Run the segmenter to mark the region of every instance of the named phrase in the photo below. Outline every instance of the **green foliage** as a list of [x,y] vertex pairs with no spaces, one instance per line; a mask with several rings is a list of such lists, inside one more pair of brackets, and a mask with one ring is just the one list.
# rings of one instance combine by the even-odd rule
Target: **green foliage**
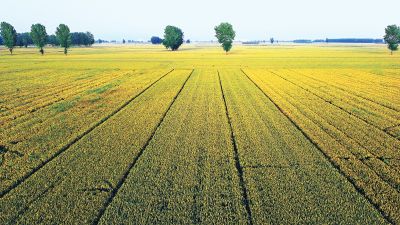
[[164,39],[160,39],[162,38],[156,36],[152,36],[150,40],[151,43],[154,44],[162,44],[163,40]]
[[51,34],[53,35],[49,35],[47,38],[47,44],[48,44],[54,47],[55,46],[61,45],[60,44],[56,36],[57,35]]
[[62,48],[63,46],[64,50],[64,54],[67,55],[67,49],[70,47],[71,43],[71,37],[70,30],[68,26],[64,24],[60,24],[57,28],[56,31],[56,35],[59,42]]
[[16,44],[17,39],[17,35],[16,31],[12,25],[6,22],[2,22],[0,26],[1,31],[1,35],[5,46],[9,49],[10,53],[12,54],[13,49]]
[[25,33],[18,33],[17,35],[17,39],[16,46],[23,47],[27,48],[29,44],[30,45],[34,43],[33,42],[31,38],[29,33],[27,32],[23,32]]
[[223,48],[226,53],[232,48],[232,43],[235,37],[235,32],[233,29],[232,25],[228,23],[221,23],[221,24],[215,27],[216,37],[217,38],[219,43],[221,43],[221,44]]
[[92,89],[87,91],[88,94],[93,94],[93,93],[97,94],[101,94],[107,91],[113,87],[115,86],[112,84],[108,84],[106,85],[98,88]]
[[400,42],[400,27],[396,25],[390,25],[385,28],[385,34],[384,39],[388,46],[389,47],[387,48],[391,50],[391,54],[398,49],[398,46]]
[[64,101],[59,103],[58,103],[53,106],[52,107],[53,110],[57,112],[64,112],[73,107],[76,103],[77,102],[71,101]]
[[177,50],[181,45],[183,42],[183,37],[184,35],[181,29],[177,27],[171,26],[167,26],[165,29],[164,33],[164,37],[163,44],[167,49],[171,49],[173,51]]
[[44,26],[41,24],[33,24],[31,27],[31,36],[34,43],[40,50],[40,52],[43,56],[44,52],[43,47],[46,45],[47,41],[47,35],[45,26]]

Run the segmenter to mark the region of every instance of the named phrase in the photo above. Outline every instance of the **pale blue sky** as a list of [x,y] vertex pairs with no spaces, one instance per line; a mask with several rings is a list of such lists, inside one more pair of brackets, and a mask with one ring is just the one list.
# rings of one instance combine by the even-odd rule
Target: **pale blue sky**
[[53,33],[58,23],[65,23],[70,26],[72,31],[91,31],[98,38],[119,40],[123,39],[147,40],[153,35],[162,36],[164,27],[169,24],[178,26],[184,31],[185,37],[194,40],[208,40],[215,39],[213,27],[220,22],[226,21],[232,23],[237,34],[237,40],[244,40],[267,39],[271,37],[281,40],[287,40],[304,38],[311,39],[319,38],[360,37],[382,38],[385,26],[391,24],[400,24],[400,0],[352,0],[338,0],[334,1],[312,0],[297,1],[293,0],[276,0],[272,1],[252,0],[241,1],[227,0],[210,0],[194,1],[172,0],[149,0],[145,1],[129,0],[18,0],[1,0],[0,9],[0,21],[6,21],[12,23],[19,32],[28,31],[31,24],[39,22],[45,25],[49,33]]

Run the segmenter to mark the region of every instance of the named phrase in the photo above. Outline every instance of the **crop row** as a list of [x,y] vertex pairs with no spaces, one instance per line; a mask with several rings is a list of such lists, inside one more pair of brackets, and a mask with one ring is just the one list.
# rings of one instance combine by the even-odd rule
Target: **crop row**
[[400,112],[400,99],[398,99],[400,82],[397,78],[389,78],[382,76],[371,74],[365,71],[355,70],[342,70],[338,69],[326,70],[314,70],[301,70],[302,75],[315,80],[345,91],[357,96],[371,101],[381,105],[381,106]]
[[168,109],[178,94],[188,77],[190,71],[182,70],[170,73],[145,91],[113,116],[84,136],[66,151],[44,166],[18,186],[0,199],[0,220],[2,224],[12,224],[16,223],[29,224],[45,223],[50,224],[67,224],[92,223],[108,200],[117,186],[124,178],[126,171],[153,134],[156,128],[165,115]]
[[13,186],[20,180],[44,162],[52,157],[94,126],[118,107],[150,85],[166,73],[168,69],[163,70],[149,71],[145,73],[129,74],[119,81],[119,85],[110,87],[109,89],[103,92],[93,92],[89,90],[78,96],[71,96],[71,98],[63,100],[52,106],[44,108],[32,113],[28,114],[29,116],[17,119],[12,122],[16,125],[0,132],[0,144],[6,150],[1,153],[0,178],[1,182],[0,191],[1,193]]
[[277,224],[283,222],[291,224],[303,224],[314,223],[318,224],[342,222],[346,224],[381,224],[385,222],[380,214],[331,164],[314,144],[307,139],[299,129],[283,114],[279,110],[240,70],[222,70],[220,74],[228,108],[228,112],[232,122],[233,130],[244,172],[244,179],[249,190],[249,199],[254,224]]
[[264,70],[244,70],[245,74],[262,90],[270,97],[272,101],[308,135],[312,141],[316,143],[324,153],[340,170],[382,213],[389,220],[393,222],[400,222],[400,215],[398,212],[398,205],[400,205],[400,199],[399,190],[400,186],[399,165],[399,141],[386,133],[318,97],[303,89],[274,74]]
[[[376,103],[349,93],[349,92],[338,89],[328,84],[325,84],[310,78],[307,76],[301,75],[295,71],[283,70],[273,70],[272,73],[305,90],[336,106],[374,126],[382,130],[388,127],[397,126],[400,122],[400,112],[387,108]],[[400,94],[400,89],[398,91]]]
[[216,70],[195,70],[192,76],[161,124],[140,158],[100,220],[100,224],[120,224],[128,222],[134,224],[246,224],[248,221],[239,183],[241,183],[235,165],[234,150],[230,134],[230,130],[224,107],[223,99]]

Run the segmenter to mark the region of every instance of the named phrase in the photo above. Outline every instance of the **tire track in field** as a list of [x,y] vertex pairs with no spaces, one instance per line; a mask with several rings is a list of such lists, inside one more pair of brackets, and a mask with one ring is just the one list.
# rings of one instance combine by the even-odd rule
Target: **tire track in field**
[[233,129],[233,128],[229,114],[225,96],[222,85],[222,83],[219,72],[218,70],[218,77],[222,95],[225,109],[226,116],[229,124],[230,130],[231,142],[234,149],[234,153],[235,165],[239,178],[239,182],[242,193],[242,201],[245,207],[247,214],[247,216],[248,224],[253,225],[252,213],[251,210],[249,202],[250,202],[248,194],[248,192],[244,179],[243,168],[240,162],[239,154],[237,144],[234,136]]
[[169,74],[175,70],[171,68],[171,70],[160,77],[145,88],[134,96],[132,97],[108,115],[104,117],[96,123],[82,133],[80,134],[71,141],[65,145],[57,151],[51,156],[47,159],[43,161],[37,166],[28,173],[21,178],[14,182],[14,184],[0,193],[0,198],[4,197],[4,196],[17,187],[47,164],[56,158],[61,154],[67,150],[74,144],[92,131],[97,127],[104,123],[105,122],[116,114],[123,109],[130,103],[145,92],[163,78],[167,76]]
[[243,70],[244,69],[240,69],[243,74],[265,95],[274,105],[291,123],[294,126],[309,140],[323,155],[330,163],[336,170],[338,172],[350,182],[358,193],[366,199],[382,216],[387,222],[391,224],[395,224],[395,223],[370,197],[366,195],[365,191],[355,183],[354,179],[347,175],[341,170],[339,166],[332,158],[328,156],[316,142],[312,140],[310,136],[302,130],[298,124],[286,113],[283,110],[273,99],[262,90],[260,86],[251,79]]
[[340,87],[337,85],[328,83],[328,82],[309,76],[305,74],[292,69],[289,69],[289,70],[298,74],[300,74],[307,77],[308,78],[316,81],[327,85],[351,94],[367,101],[369,101],[379,105],[383,107],[387,108],[396,112],[400,112],[399,110],[394,107],[378,102],[375,100],[368,97],[365,97],[355,92],[352,92]]
[[[335,104],[331,101],[329,101],[315,93],[311,91],[307,88],[305,88],[300,85],[295,83],[272,71],[268,71],[271,73],[292,84],[313,95],[327,103],[356,118],[363,121],[369,125],[370,125],[375,128],[386,133],[388,135],[396,139],[397,139],[394,135],[387,132],[387,128],[382,129],[374,124],[365,119],[360,117],[353,113],[352,113],[340,106]],[[393,125],[396,126],[398,125]],[[360,143],[359,144],[362,146]]]
[[[130,172],[142,155],[157,131],[161,125],[170,109],[184,88],[187,82],[190,78],[194,71],[194,69],[192,69],[191,73],[190,73],[177,93],[171,102],[164,114],[163,113],[159,122],[155,128],[146,142],[140,150],[137,155],[133,160],[128,166],[127,170],[123,173],[123,176],[119,180],[116,186],[112,190],[108,199],[104,202],[103,207],[99,210],[98,214],[92,223],[93,225],[97,225],[104,214],[108,207],[112,202],[114,198],[118,193],[120,189],[125,182],[130,173]],[[171,69],[171,71],[169,73],[173,71]]]

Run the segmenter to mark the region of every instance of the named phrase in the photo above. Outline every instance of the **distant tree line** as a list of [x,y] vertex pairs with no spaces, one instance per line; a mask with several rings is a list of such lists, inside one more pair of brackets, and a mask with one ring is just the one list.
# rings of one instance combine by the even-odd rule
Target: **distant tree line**
[[[41,54],[44,55],[44,46],[47,44],[54,46],[60,46],[64,48],[64,53],[67,54],[67,50],[71,45],[84,46],[90,46],[95,43],[108,43],[108,41],[98,39],[96,42],[92,33],[88,32],[76,32],[70,33],[69,27],[64,24],[60,24],[57,28],[56,34],[47,35],[45,26],[41,24],[33,24],[31,27],[31,32],[17,33],[13,26],[6,22],[1,22],[0,27],[0,45],[4,45],[13,55],[13,50],[15,46],[26,47],[33,44],[38,47]],[[294,40],[293,43],[313,43],[317,42],[336,43],[386,43],[392,55],[398,48],[400,41],[400,27],[396,25],[390,25],[385,28],[385,35],[383,39],[353,38],[330,39],[326,38],[325,40],[320,39],[314,40],[302,39]],[[168,49],[175,51],[184,43],[184,33],[180,28],[169,25],[164,28],[164,39],[156,36],[151,37],[150,42],[153,44],[163,44]],[[227,23],[222,23],[214,28],[215,32],[215,36],[218,40],[226,54],[231,50],[236,34],[231,24]],[[130,40],[126,41],[124,38],[121,43],[144,43]],[[249,42],[243,42],[243,44],[258,44],[258,41],[251,41]],[[271,45],[275,42],[274,38],[270,38]],[[189,38],[185,43],[190,43]],[[111,43],[117,43],[114,39]]]
[[94,44],[95,42],[94,35],[89,32],[75,32],[71,33],[71,43],[72,45],[85,46],[90,46]]
[[360,38],[350,38],[332,39],[328,39],[327,37],[326,42],[329,43],[384,43],[383,39],[378,39]]
[[17,33],[14,27],[10,24],[6,22],[1,22],[0,27],[0,45],[5,45],[12,55],[15,46],[23,47],[27,47],[31,45],[35,45],[39,48],[39,52],[43,55],[45,45],[60,46],[64,48],[64,53],[67,54],[67,50],[71,45],[82,46],[90,46],[94,44],[95,40],[93,34],[89,32],[76,32],[70,33],[69,27],[64,24],[60,24],[57,28],[56,34],[48,35],[46,31],[46,27],[41,24],[33,24],[31,27],[31,32]]

